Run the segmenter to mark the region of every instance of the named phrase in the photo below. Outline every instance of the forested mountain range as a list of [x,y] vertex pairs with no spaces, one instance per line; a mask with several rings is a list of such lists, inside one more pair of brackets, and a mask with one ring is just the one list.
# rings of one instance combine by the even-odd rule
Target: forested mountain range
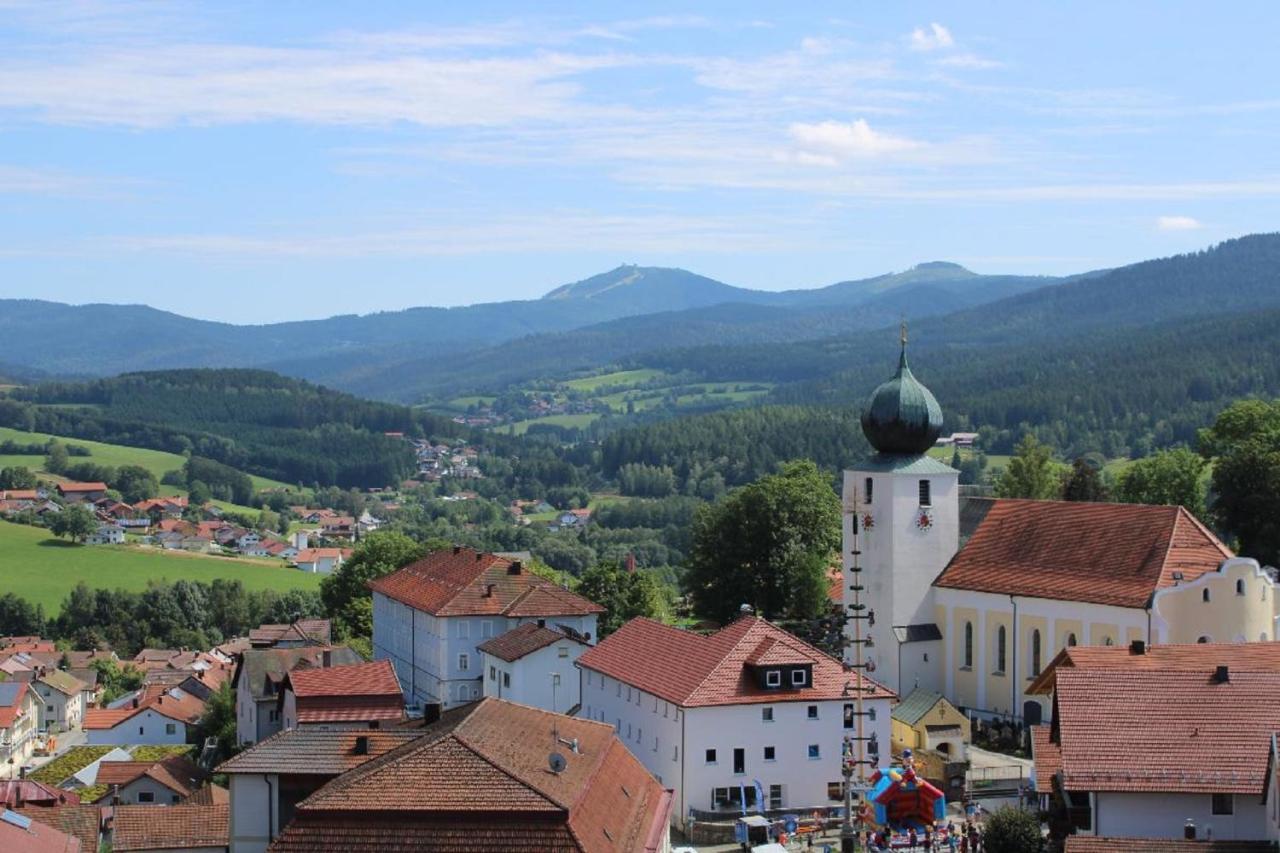
[[[736,313],[744,306],[764,306],[787,315],[780,322],[796,319],[794,328],[807,328],[800,318],[820,307],[866,306],[875,323],[901,309],[892,296],[929,287],[936,310],[952,310],[1058,281],[1041,277],[981,276],[954,265],[934,263],[900,273],[820,288],[776,293],[737,288],[681,269],[626,266],[553,290],[541,299],[483,304],[457,308],[415,308],[402,311],[250,326],[201,321],[139,305],[66,305],[35,300],[0,300],[0,337],[7,342],[7,358],[22,370],[74,376],[94,376],[178,367],[262,367],[364,395],[414,402],[425,392],[450,382],[470,352],[530,336],[551,335],[602,323],[663,312],[677,314],[660,322],[680,326],[682,312],[691,312],[681,342],[703,343],[708,321],[735,328],[742,324]],[[104,333],[128,345],[104,346]],[[563,344],[555,338],[544,345],[553,354]],[[616,346],[610,352],[614,358],[635,350]],[[615,334],[611,329],[596,329],[588,337]],[[717,306],[725,306],[723,317],[717,318]]]

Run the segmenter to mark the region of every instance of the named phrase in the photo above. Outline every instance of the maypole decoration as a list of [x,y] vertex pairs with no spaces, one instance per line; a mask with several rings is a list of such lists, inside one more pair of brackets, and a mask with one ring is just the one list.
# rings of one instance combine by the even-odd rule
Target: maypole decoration
[[[870,786],[867,768],[875,768],[877,764],[878,746],[874,733],[868,736],[864,731],[864,719],[871,714],[863,709],[863,694],[876,688],[865,683],[864,672],[874,670],[874,662],[863,660],[863,649],[875,646],[870,635],[863,636],[863,621],[870,627],[874,626],[875,615],[861,601],[861,594],[865,589],[861,581],[860,551],[856,516],[861,502],[855,489],[854,504],[855,522],[852,526],[852,544],[850,569],[852,600],[847,609],[845,620],[852,623],[852,637],[847,639],[853,650],[853,661],[844,663],[846,671],[852,670],[854,678],[844,686],[844,696],[854,696],[854,734],[846,735],[843,746],[844,819],[841,829],[841,853],[855,853],[860,832],[868,818],[865,795]],[[857,812],[855,817],[855,791]]]

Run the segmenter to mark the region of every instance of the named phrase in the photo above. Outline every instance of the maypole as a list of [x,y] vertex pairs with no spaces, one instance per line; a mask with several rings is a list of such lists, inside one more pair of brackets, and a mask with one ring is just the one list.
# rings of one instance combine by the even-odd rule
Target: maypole
[[[875,664],[863,661],[863,649],[874,646],[869,631],[864,639],[862,622],[867,622],[867,627],[874,626],[875,615],[860,601],[864,588],[861,577],[859,533],[861,502],[855,485],[852,509],[850,579],[849,589],[852,593],[852,602],[848,605],[844,621],[852,623],[852,637],[846,641],[852,646],[853,663],[845,662],[846,671],[853,670],[853,682],[845,684],[844,695],[848,696],[852,692],[854,699],[854,726],[852,735],[846,734],[843,752],[844,816],[841,832],[841,853],[854,853],[858,846],[859,833],[863,826],[863,813],[866,791],[870,789],[866,767],[876,765],[876,760],[867,758],[867,753],[876,754],[874,732],[869,736],[864,734],[864,720],[867,714],[863,706],[864,692],[875,689],[866,684],[863,673],[873,668]],[[858,816],[854,818],[855,786],[857,790]],[[866,748],[870,743],[872,750]]]

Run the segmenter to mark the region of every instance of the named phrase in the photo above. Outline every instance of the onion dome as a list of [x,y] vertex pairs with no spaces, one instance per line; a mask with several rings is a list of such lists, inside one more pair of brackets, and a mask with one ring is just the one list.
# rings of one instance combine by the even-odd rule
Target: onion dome
[[902,349],[898,369],[895,375],[874,390],[861,417],[861,426],[866,437],[872,446],[881,453],[899,455],[921,455],[935,444],[943,425],[942,411],[934,395],[912,375],[906,356],[906,327],[904,323],[901,335]]

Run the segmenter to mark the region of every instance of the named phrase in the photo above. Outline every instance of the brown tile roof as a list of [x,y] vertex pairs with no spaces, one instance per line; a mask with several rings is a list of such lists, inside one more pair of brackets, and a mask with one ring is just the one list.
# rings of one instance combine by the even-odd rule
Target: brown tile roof
[[284,641],[299,642],[312,642],[320,644],[329,644],[331,637],[331,624],[329,619],[306,619],[287,624],[265,624],[249,631],[249,640],[253,643],[263,643],[272,644]]
[[[852,678],[838,661],[765,620],[749,615],[708,636],[679,629],[643,617],[632,620],[578,658],[578,666],[599,672],[683,707],[751,703],[810,701],[840,698]],[[777,689],[762,689],[745,668],[749,659],[769,639],[810,656],[813,664],[812,685],[806,688],[792,688],[788,683]],[[875,692],[865,694],[870,698],[891,698],[891,691],[868,679]]]
[[161,807],[145,806],[119,806],[114,809],[113,832],[113,850],[118,852],[229,846],[230,805],[185,805]]
[[307,723],[401,719],[404,707],[403,695],[393,666],[389,659],[346,666],[296,670],[286,676],[287,688],[295,693],[298,723]]
[[[279,732],[229,759],[217,768],[217,773],[286,773],[294,775],[339,775],[422,736],[422,731],[403,729],[356,730],[340,730],[309,728],[295,728]],[[356,754],[357,737],[366,737],[368,754]]]
[[[146,776],[184,798],[189,796],[201,787],[208,777],[207,773],[183,756],[172,756],[159,761],[104,761],[99,764],[95,785],[116,785],[123,787],[141,777]],[[112,792],[105,792],[97,801],[111,800]]]
[[1056,738],[1060,751],[1064,785],[1068,791],[1124,791],[1261,794],[1265,790],[1267,763],[1272,733],[1280,728],[1280,672],[1229,670],[1229,681],[1216,683],[1213,669],[1154,669],[1132,666],[1113,669],[1065,669],[1058,673],[1056,693]]
[[58,805],[75,805],[80,803],[80,797],[72,792],[30,779],[15,779],[11,780],[0,780],[0,808],[13,808],[28,805],[48,807]]
[[242,652],[237,663],[232,682],[233,689],[237,689],[241,678],[247,679],[251,695],[258,700],[272,698],[275,688],[268,689],[268,684],[276,685],[289,671],[323,666],[325,651],[329,653],[330,665],[348,665],[363,662],[363,658],[346,646],[306,646],[287,648],[249,649]]
[[187,724],[195,723],[204,713],[205,703],[197,697],[178,688],[163,684],[150,684],[145,686],[137,699],[137,705],[114,709],[102,708],[93,708],[86,710],[82,725],[85,730],[100,730],[111,729],[133,716],[149,709],[170,719]]
[[229,805],[230,801],[229,788],[210,783],[203,786],[186,798],[184,805]]
[[1086,836],[1068,836],[1065,845],[1065,853],[1268,853],[1275,849],[1270,841],[1194,840],[1150,838],[1129,838]]
[[1046,725],[1031,726],[1032,742],[1032,754],[1035,773],[1036,790],[1037,794],[1049,794],[1053,792],[1053,776],[1062,769],[1061,751],[1051,738],[1051,726]]
[[496,657],[505,661],[512,662],[561,640],[577,642],[585,646],[586,643],[561,632],[547,627],[540,627],[535,623],[525,623],[498,636],[485,641],[477,646],[477,650]]
[[80,853],[82,846],[78,838],[43,822],[34,817],[29,827],[24,828],[4,820],[0,820],[0,850],[16,853]]
[[1053,692],[1058,673],[1070,669],[1102,669],[1179,671],[1212,671],[1217,665],[1228,665],[1232,670],[1280,672],[1280,642],[1263,643],[1203,644],[1161,644],[1145,646],[1141,654],[1136,654],[1132,647],[1078,646],[1064,648],[1027,689],[1028,693],[1047,695]]
[[82,853],[95,853],[99,848],[101,821],[101,808],[90,805],[66,805],[51,807],[24,807],[16,809],[18,813],[79,839]]
[[57,484],[57,490],[62,493],[77,493],[82,492],[105,491],[108,489],[107,484],[100,482],[66,482]]
[[601,613],[603,608],[523,568],[520,562],[466,548],[455,548],[436,552],[395,572],[369,582],[371,589],[410,606],[437,616],[482,615],[505,615],[515,617],[545,617]]
[[[422,731],[422,737],[336,779],[299,804],[295,821],[270,849],[274,851],[334,851],[386,849],[454,851],[494,850],[635,851],[654,849],[670,818],[671,797],[615,736],[610,726],[488,698]],[[561,747],[567,766],[558,774],[547,769],[550,738],[556,733],[565,740],[577,738],[579,751]],[[437,834],[434,828],[442,824],[449,829]]]
[[1180,572],[1187,582],[1216,569],[1233,553],[1182,507],[997,499],[972,536],[935,581],[938,587],[1143,608],[1158,588],[1174,585],[1173,573]]
[[101,730],[110,729],[132,716],[138,709],[128,707],[119,709],[97,708],[90,708],[85,711],[82,726],[85,730]]

